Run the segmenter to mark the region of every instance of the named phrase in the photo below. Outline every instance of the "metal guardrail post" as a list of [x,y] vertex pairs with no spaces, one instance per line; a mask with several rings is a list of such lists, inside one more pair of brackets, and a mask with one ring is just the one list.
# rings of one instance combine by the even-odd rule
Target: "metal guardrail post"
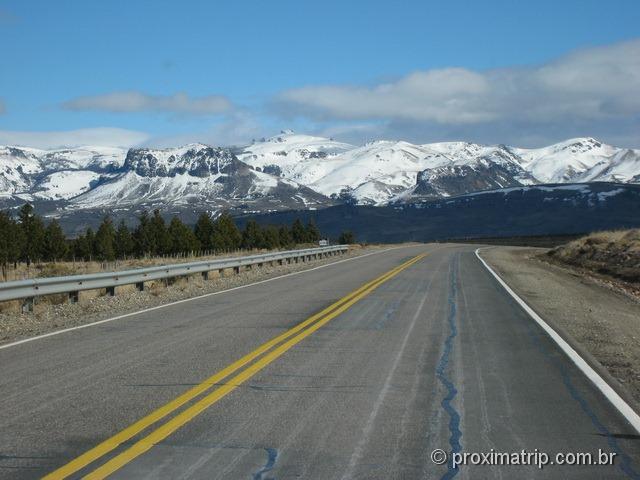
[[116,287],[124,285],[134,285],[137,290],[144,291],[144,282],[157,281],[170,283],[173,279],[200,274],[205,278],[209,278],[211,272],[217,270],[220,277],[224,276],[225,270],[232,269],[236,273],[240,273],[244,268],[250,269],[254,266],[274,265],[276,263],[280,265],[305,262],[315,259],[344,254],[348,246],[341,245],[307,249],[275,252],[245,257],[229,258],[178,264],[156,266],[122,271],[43,278],[5,282],[0,282],[0,302],[23,299],[23,311],[32,311],[34,299],[40,296],[56,294],[68,294],[71,302],[77,301],[81,290],[106,290],[107,295],[114,296]]
[[35,301],[34,297],[28,297],[23,300],[22,307],[22,313],[29,313],[34,311],[34,305]]

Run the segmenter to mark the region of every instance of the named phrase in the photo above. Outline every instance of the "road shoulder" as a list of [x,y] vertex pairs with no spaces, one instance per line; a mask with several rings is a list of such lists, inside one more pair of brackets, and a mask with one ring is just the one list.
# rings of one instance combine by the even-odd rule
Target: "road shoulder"
[[236,274],[227,273],[225,277],[213,277],[207,280],[198,275],[180,279],[166,286],[162,281],[150,281],[144,292],[137,292],[133,286],[127,286],[127,291],[112,297],[92,290],[85,300],[83,291],[79,303],[49,304],[46,299],[37,306],[34,313],[0,312],[0,347],[19,341],[98,322],[168,305],[174,303],[253,284],[271,279],[302,272],[371,254],[382,252],[389,247],[370,246],[363,248],[352,248],[344,255],[298,263],[279,265],[266,265]]
[[537,257],[543,250],[517,247],[492,247],[481,250],[481,255],[485,260],[521,298],[525,300],[530,306],[580,352],[593,367],[603,372],[613,380],[613,386],[624,397],[635,400],[635,407],[640,401],[640,316],[640,302],[622,293],[606,287],[593,278],[570,269],[540,261]]

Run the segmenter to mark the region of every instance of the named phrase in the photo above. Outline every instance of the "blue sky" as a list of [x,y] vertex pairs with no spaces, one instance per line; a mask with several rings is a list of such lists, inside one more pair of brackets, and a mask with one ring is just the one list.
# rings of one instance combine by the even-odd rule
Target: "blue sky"
[[640,147],[640,106],[633,96],[640,97],[640,3],[636,1],[448,1],[251,2],[173,1],[21,1],[0,2],[0,50],[3,68],[0,82],[0,142],[46,146],[84,142],[165,145],[195,141],[219,144],[240,143],[287,128],[331,136],[356,143],[376,138],[401,138],[417,142],[459,139],[535,146],[573,136],[592,135],[615,144]]

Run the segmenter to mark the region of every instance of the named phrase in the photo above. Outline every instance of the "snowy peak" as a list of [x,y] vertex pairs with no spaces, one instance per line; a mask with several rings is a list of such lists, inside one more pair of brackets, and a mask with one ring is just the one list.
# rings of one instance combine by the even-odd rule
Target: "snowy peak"
[[306,185],[310,185],[317,179],[327,174],[331,169],[331,160],[346,152],[352,150],[354,146],[325,138],[298,134],[288,131],[289,132],[255,142],[244,148],[242,152],[238,154],[238,158],[258,170],[278,176]]
[[196,177],[206,177],[210,175],[218,175],[237,160],[229,149],[216,148],[200,144],[191,144],[183,147],[159,150],[147,149],[129,149],[123,167],[123,171],[133,171],[142,177],[174,177],[181,174],[186,174]]
[[[325,195],[358,203],[382,205],[417,186],[419,173],[424,178],[438,178],[469,177],[458,184],[453,190],[472,191],[482,188],[496,188],[500,185],[511,186],[516,182],[521,185],[603,180],[629,182],[640,172],[635,162],[638,151],[631,151],[621,166],[614,166],[616,156],[622,150],[602,143],[592,138],[577,138],[539,149],[525,149],[499,145],[484,145],[467,142],[446,142],[417,145],[404,141],[377,140],[356,148],[326,138],[284,133],[252,144],[239,155],[241,159],[257,168],[306,185]],[[443,180],[437,189],[439,195],[449,195],[443,184],[452,185],[457,182]],[[489,181],[491,175],[497,176]]]
[[8,146],[2,146],[0,149],[0,196],[5,196],[14,194],[29,189],[33,182],[31,176],[41,171],[42,167],[35,150]]
[[[496,162],[484,157],[467,164],[455,164],[426,170],[418,174],[416,187],[411,191],[410,196],[424,198],[438,198],[461,195],[473,192],[525,185],[528,176],[519,166],[509,162]],[[407,194],[398,198],[406,198]]]
[[258,163],[271,160],[277,161],[287,157],[303,159],[310,158],[320,158],[350,150],[353,146],[345,143],[337,142],[332,139],[307,135],[296,134],[291,130],[283,130],[280,135],[275,136],[255,141],[242,152],[239,159],[251,158]]
[[385,203],[391,198],[415,184],[417,173],[425,169],[452,163],[452,160],[444,155],[425,147],[402,141],[375,141],[335,156],[329,161],[323,163],[322,175],[316,175],[310,186],[325,195],[350,198],[357,203],[380,205]]
[[243,205],[252,205],[259,211],[264,209],[301,208],[331,204],[330,200],[320,194],[296,183],[256,169],[242,162],[228,149],[199,144],[190,144],[179,147],[162,149],[142,148],[123,149],[95,147],[84,147],[71,149],[42,150],[19,147],[0,147],[0,196],[6,204],[23,201],[47,201],[66,202],[66,209],[80,210],[129,208],[133,206],[148,207],[195,206],[208,209],[233,208]]
[[546,150],[558,153],[563,152],[573,155],[587,154],[596,155],[605,155],[609,153],[613,147],[606,145],[591,137],[583,137],[581,138],[577,138],[571,139],[546,147]]
[[601,181],[622,183],[640,182],[640,150],[616,148],[589,137],[572,139],[542,148],[526,149],[502,145],[484,145],[467,142],[444,142],[419,145],[404,141],[379,140],[356,146],[326,138],[283,130],[280,134],[255,141],[243,148],[234,150],[197,143],[166,149],[141,148],[125,149],[94,146],[48,150],[11,146],[0,146],[0,199],[7,204],[7,199],[57,201],[75,208],[88,209],[133,205],[191,205],[193,209],[206,205],[211,209],[236,207],[274,210],[286,208],[316,208],[339,202],[380,205],[417,198],[440,198],[490,189],[549,183],[573,183]]
[[253,168],[238,159],[230,149],[198,144],[190,144],[182,147],[162,149],[138,148],[129,150],[122,168],[112,177],[102,179],[95,187],[72,200],[73,207],[88,210],[102,209],[106,206],[113,208],[178,209],[203,209],[217,211],[224,209],[239,209],[253,211],[267,211],[298,208],[310,208],[332,203],[327,198],[299,184]]
[[88,146],[71,149],[62,149],[43,151],[38,155],[44,169],[48,171],[89,169],[99,171],[111,171],[120,167],[122,164],[126,154],[127,149],[112,147],[98,147]]
[[467,142],[441,142],[439,143],[425,144],[424,147],[461,162],[467,161],[473,159],[482,154],[483,150],[487,148],[481,145]]
[[537,149],[513,149],[521,157],[524,168],[532,174],[540,183],[560,183],[576,181],[584,181],[589,175],[589,170],[603,162],[607,163],[620,149],[602,143],[592,138],[574,138],[550,146]]
[[583,181],[593,181],[593,179],[600,181],[605,181],[621,183],[640,183],[640,150],[625,149],[618,151],[611,157],[596,164],[583,175]]
[[19,195],[24,199],[66,200],[88,190],[101,175],[113,172],[122,166],[126,153],[125,149],[106,147],[89,147],[46,150],[14,146],[0,146],[0,197]]

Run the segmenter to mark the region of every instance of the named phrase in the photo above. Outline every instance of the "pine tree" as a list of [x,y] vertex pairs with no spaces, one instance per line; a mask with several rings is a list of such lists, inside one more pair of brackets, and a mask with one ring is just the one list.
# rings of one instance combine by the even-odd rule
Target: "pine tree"
[[0,266],[2,270],[2,276],[6,280],[6,269],[8,265],[17,263],[23,250],[24,235],[21,228],[9,214],[0,211]]
[[0,211],[0,267],[2,275],[2,280],[6,280],[7,276],[7,266],[9,262],[9,253],[11,241],[10,232],[12,228],[12,221],[10,217],[3,212]]
[[49,261],[55,261],[63,259],[66,255],[68,251],[68,245],[66,237],[60,225],[56,219],[53,219],[48,225],[45,231],[45,259]]
[[93,258],[94,254],[94,247],[95,235],[92,229],[88,227],[85,232],[85,233],[78,236],[73,243],[73,247],[75,256],[86,261],[88,261]]
[[202,213],[199,217],[194,228],[194,232],[199,242],[202,249],[208,250],[213,248],[213,240],[214,224],[210,217],[207,213]]
[[96,258],[103,261],[111,261],[115,260],[116,254],[115,246],[116,240],[116,233],[111,219],[107,216],[103,220],[96,233],[94,242]]
[[321,236],[320,232],[313,219],[310,219],[307,224],[306,229],[306,241],[309,242],[316,243],[320,240]]
[[73,258],[76,259],[76,258],[80,260],[85,259],[83,254],[85,239],[83,234],[80,234],[73,239],[72,238],[71,245],[71,250]]
[[132,254],[134,250],[134,241],[130,231],[123,219],[119,224],[116,231],[115,240],[115,252],[117,258],[124,258],[127,256]]
[[242,241],[242,234],[236,225],[231,215],[224,211],[217,220],[214,225],[212,240],[212,245],[214,249],[222,251],[230,251],[240,248]]
[[286,248],[291,247],[293,243],[293,242],[290,230],[288,226],[284,225],[282,225],[279,230],[279,238],[281,247]]
[[172,219],[168,228],[168,233],[170,240],[170,252],[174,254],[185,253],[199,249],[199,242],[193,231],[182,222],[179,218],[174,216]]
[[152,234],[155,240],[155,249],[153,253],[156,255],[163,255],[169,252],[171,248],[171,239],[167,230],[165,222],[158,209],[155,209],[150,222],[151,236]]
[[134,237],[135,251],[139,257],[155,254],[156,246],[155,239],[152,233],[149,217],[146,211],[139,216],[139,223],[134,232]]
[[252,249],[259,248],[263,247],[264,242],[264,238],[263,233],[261,228],[255,220],[252,219],[248,221],[242,234],[242,247],[246,249]]
[[307,239],[307,233],[305,228],[303,224],[300,219],[296,219],[293,223],[291,231],[292,239],[295,244],[299,244],[306,243]]
[[338,239],[338,243],[341,244],[351,244],[355,243],[355,238],[354,234],[350,231],[343,231],[340,235]]
[[265,228],[263,233],[264,243],[264,248],[270,249],[276,249],[280,247],[280,239],[279,230],[275,225],[270,225]]
[[85,234],[86,250],[88,254],[88,258],[91,259],[95,256],[95,233],[91,227],[87,227]]
[[44,256],[45,228],[41,218],[35,214],[32,206],[27,203],[20,210],[19,214],[20,224],[23,232],[24,242],[22,254],[22,258],[30,265],[34,261],[41,259]]

